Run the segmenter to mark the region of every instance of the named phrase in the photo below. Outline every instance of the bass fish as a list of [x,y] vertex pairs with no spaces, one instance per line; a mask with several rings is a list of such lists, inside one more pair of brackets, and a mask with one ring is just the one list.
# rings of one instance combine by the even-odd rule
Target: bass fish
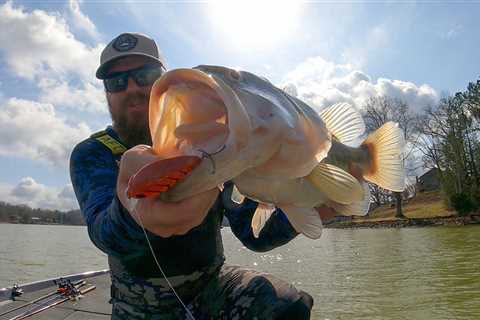
[[248,72],[217,66],[199,66],[192,69],[177,69],[165,73],[152,87],[149,109],[149,125],[153,143],[152,150],[160,159],[145,166],[130,179],[127,195],[132,198],[157,196],[164,201],[178,201],[220,186],[231,179],[236,188],[232,199],[240,202],[245,196],[260,202],[252,221],[253,232],[257,237],[275,207],[281,208],[297,231],[312,239],[320,238],[323,224],[315,207],[325,205],[344,215],[363,215],[368,212],[370,197],[367,181],[393,191],[403,191],[405,179],[402,154],[404,146],[403,133],[396,123],[388,122],[367,137],[359,147],[350,146],[364,133],[365,125],[359,112],[347,103],[336,104],[319,113],[305,103],[281,90],[265,79]]

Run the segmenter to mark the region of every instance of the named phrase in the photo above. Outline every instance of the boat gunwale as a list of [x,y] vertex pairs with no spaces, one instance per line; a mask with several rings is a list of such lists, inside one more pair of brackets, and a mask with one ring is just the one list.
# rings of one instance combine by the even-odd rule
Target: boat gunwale
[[0,302],[12,300],[12,292],[15,290],[22,290],[22,294],[19,296],[15,297],[20,299],[23,294],[30,293],[47,288],[53,286],[57,286],[59,280],[66,280],[73,281],[90,278],[108,273],[111,271],[108,269],[101,269],[103,270],[90,271],[51,278],[32,282],[18,285],[14,285],[11,287],[0,288]]

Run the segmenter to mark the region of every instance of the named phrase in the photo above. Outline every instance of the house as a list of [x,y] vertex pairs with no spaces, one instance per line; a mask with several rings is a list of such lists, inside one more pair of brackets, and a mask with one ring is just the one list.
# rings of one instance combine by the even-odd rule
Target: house
[[432,191],[440,189],[439,169],[437,168],[432,168],[425,173],[421,176],[417,178],[417,182],[416,184],[418,192]]

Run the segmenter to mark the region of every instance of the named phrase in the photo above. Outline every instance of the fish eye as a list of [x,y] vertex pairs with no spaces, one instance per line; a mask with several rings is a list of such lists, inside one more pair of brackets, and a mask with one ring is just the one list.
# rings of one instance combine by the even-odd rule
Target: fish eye
[[241,75],[239,71],[231,69],[230,71],[229,69],[229,74],[228,72],[230,78],[235,81],[240,81],[241,77]]

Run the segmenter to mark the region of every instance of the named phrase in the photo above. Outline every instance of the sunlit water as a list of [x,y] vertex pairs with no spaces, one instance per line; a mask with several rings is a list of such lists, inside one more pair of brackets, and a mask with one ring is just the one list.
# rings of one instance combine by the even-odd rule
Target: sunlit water
[[[254,253],[248,250],[233,236],[228,228],[223,229],[227,263],[241,265],[271,273],[292,283],[297,287],[310,293],[315,299],[312,319],[480,319],[480,226],[449,228],[445,227],[427,228],[336,230],[326,230],[320,240],[313,241],[300,236],[284,247],[265,253]],[[106,256],[90,244],[85,227],[0,224],[0,287],[68,274],[107,268]]]

